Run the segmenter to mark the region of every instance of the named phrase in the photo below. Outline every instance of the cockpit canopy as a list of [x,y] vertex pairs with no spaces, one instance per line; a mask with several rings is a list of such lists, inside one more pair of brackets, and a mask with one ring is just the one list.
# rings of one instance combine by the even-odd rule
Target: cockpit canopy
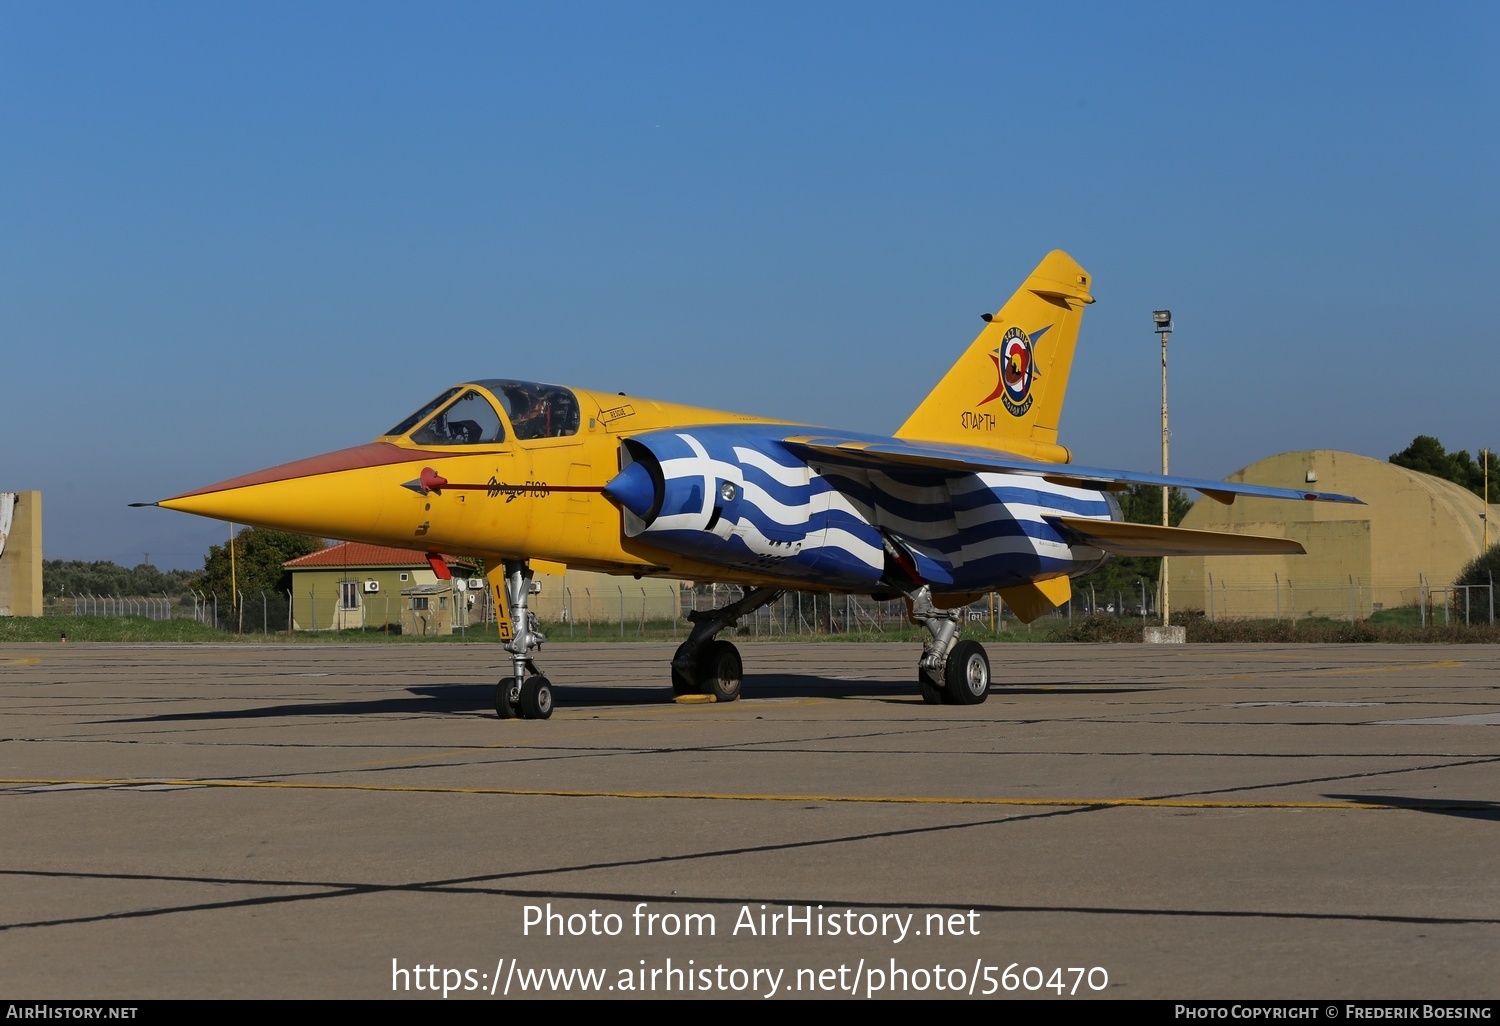
[[[582,421],[580,407],[574,392],[558,386],[502,379],[485,379],[447,389],[386,433],[395,436],[410,434],[411,442],[439,446],[492,444],[506,441],[505,421],[509,421],[513,437],[522,441],[575,435]],[[504,419],[496,409],[496,401],[504,412]]]

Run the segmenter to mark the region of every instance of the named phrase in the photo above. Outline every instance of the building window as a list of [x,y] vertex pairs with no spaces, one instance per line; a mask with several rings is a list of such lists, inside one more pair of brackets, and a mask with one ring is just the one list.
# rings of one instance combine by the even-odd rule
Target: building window
[[340,581],[340,608],[344,610],[351,610],[358,609],[360,604],[359,581]]
[[439,609],[447,609],[447,601],[448,601],[446,596],[439,596]]
[[427,611],[429,607],[429,599],[425,596],[412,596],[412,609],[415,611]]
[[409,574],[405,572],[401,572],[399,576],[399,580],[404,583],[409,581]]

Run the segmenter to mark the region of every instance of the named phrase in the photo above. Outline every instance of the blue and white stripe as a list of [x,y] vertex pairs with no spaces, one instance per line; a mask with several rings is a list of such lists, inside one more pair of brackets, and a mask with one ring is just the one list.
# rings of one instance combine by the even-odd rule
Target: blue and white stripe
[[648,448],[659,462],[665,484],[659,513],[648,525],[636,519],[627,531],[671,551],[751,570],[784,574],[793,581],[812,581],[852,591],[877,585],[886,569],[884,534],[912,553],[923,576],[939,590],[980,591],[1030,581],[1041,575],[1085,573],[1104,557],[1097,549],[1070,544],[1044,518],[1053,514],[1110,520],[1110,503],[1099,491],[1062,485],[1023,475],[910,470],[878,470],[806,463],[782,446],[778,430],[737,426],[714,426],[636,436],[633,441]]

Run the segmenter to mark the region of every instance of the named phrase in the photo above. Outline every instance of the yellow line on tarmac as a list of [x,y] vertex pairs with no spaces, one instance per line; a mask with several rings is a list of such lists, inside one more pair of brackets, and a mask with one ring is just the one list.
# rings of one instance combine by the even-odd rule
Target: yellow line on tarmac
[[1458,660],[1440,660],[1434,662],[1361,668],[1344,668],[1315,671],[1308,671],[1298,676],[1341,676],[1354,675],[1362,673],[1376,673],[1435,668],[1451,668],[1463,666],[1465,662]]
[[[1131,807],[1189,809],[1269,809],[1378,810],[1402,807],[1384,803],[1345,801],[1279,801],[1113,798],[1053,798],[739,793],[497,788],[475,788],[415,785],[377,785],[266,781],[241,781],[202,779],[0,779],[0,786],[32,787],[74,785],[109,787],[134,787],[155,786],[269,789],[542,797],[744,801],[1006,806],[1023,807]],[[1492,809],[1492,802],[1423,803],[1422,811]]]
[[0,666],[12,666],[37,664],[41,662],[40,657],[24,657],[17,659],[9,660],[4,662],[0,662]]

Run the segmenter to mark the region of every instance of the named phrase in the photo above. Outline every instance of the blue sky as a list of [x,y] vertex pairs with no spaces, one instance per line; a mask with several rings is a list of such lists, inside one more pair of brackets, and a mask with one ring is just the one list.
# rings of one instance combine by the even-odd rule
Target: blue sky
[[546,380],[872,431],[893,431],[1045,251],[1067,248],[1096,280],[1062,424],[1079,461],[1141,470],[1159,466],[1159,374],[1150,311],[1172,307],[1173,471],[1217,478],[1279,450],[1332,446],[1383,458],[1425,432],[1455,449],[1500,445],[1495,415],[1500,7],[1491,3],[979,4],[14,3],[0,5],[0,372],[5,383],[0,488],[44,490],[46,557],[194,567],[227,527],[163,511],[125,508],[257,468],[371,439],[452,381],[492,375]]

